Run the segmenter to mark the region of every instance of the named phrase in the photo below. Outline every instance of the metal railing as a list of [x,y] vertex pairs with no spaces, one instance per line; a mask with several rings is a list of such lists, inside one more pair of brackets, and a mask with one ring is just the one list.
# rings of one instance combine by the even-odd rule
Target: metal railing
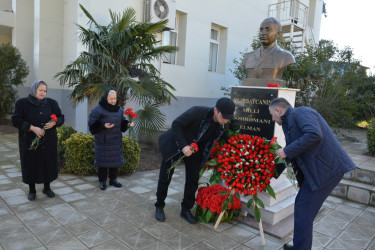
[[268,12],[268,16],[270,17],[274,17],[278,19],[282,25],[292,24],[297,26],[303,29],[305,29],[308,23],[307,21],[308,19],[308,6],[304,5],[304,4],[297,0],[289,0],[291,1],[286,1],[274,4],[269,5]]
[[[274,4],[269,5],[268,10],[268,16],[277,18],[280,22],[282,26],[284,31],[283,33],[289,33],[289,39],[297,43],[300,43],[300,49],[302,54],[305,50],[305,47],[311,44],[315,44],[315,41],[312,29],[308,24],[308,15],[309,11],[306,5],[297,0],[288,0],[290,1],[285,1]],[[302,31],[302,37],[298,40],[294,41],[293,37],[298,31]]]

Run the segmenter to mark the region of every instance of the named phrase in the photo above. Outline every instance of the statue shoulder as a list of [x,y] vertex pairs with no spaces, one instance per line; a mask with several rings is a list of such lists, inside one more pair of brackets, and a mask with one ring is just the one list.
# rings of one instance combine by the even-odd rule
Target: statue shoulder
[[278,50],[275,51],[278,55],[279,56],[285,59],[285,61],[287,65],[290,64],[295,63],[295,59],[293,54],[289,51],[282,48],[278,47]]
[[260,53],[257,51],[261,50],[259,48],[257,49],[252,51],[245,54],[244,55],[242,63],[243,67],[244,66],[250,62],[255,60],[259,60],[258,59],[257,53],[258,54]]
[[261,49],[259,48],[257,49],[252,51],[245,54],[244,57],[245,58],[253,56],[257,53],[259,53],[257,52]]

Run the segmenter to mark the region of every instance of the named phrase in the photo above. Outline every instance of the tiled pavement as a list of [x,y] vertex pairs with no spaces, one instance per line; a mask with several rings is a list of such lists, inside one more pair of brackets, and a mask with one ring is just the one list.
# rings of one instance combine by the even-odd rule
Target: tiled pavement
[[[56,194],[56,198],[47,198],[41,191],[43,185],[37,185],[37,199],[32,202],[27,200],[28,185],[22,184],[18,151],[17,135],[0,135],[0,249],[157,249],[281,249],[283,244],[291,241],[293,235],[281,240],[266,234],[266,246],[261,248],[259,231],[240,223],[221,223],[216,231],[211,224],[202,224],[190,225],[179,217],[181,199],[184,182],[184,168],[177,168],[170,186],[166,209],[167,222],[161,223],[154,219],[155,188],[157,183],[158,171],[139,172],[119,179],[123,186],[120,190],[112,187],[104,191],[99,190],[96,176],[82,177],[63,173],[50,185]],[[324,204],[324,208],[319,214],[314,226],[314,249],[375,249],[375,208],[335,198],[330,196]]]

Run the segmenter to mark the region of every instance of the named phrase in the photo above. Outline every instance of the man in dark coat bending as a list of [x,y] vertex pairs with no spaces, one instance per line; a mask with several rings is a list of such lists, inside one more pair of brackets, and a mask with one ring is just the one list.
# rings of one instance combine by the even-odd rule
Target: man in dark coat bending
[[[293,108],[285,98],[276,98],[269,104],[269,110],[273,120],[282,127],[286,141],[286,146],[276,151],[277,156],[286,160],[292,163],[300,188],[295,200],[294,213],[294,225],[293,246],[289,244],[284,244],[284,249],[294,249],[303,250],[311,249],[313,237],[313,222],[323,203],[336,186],[339,184],[345,173],[356,168],[354,163],[339,143],[329,126],[321,115],[314,109],[307,107],[303,107]],[[283,168],[279,168],[277,173],[281,174]]]
[[[233,114],[235,109],[235,105],[231,99],[225,97],[218,99],[215,107],[212,108],[200,106],[194,106],[182,114],[173,121],[171,129],[159,136],[159,148],[163,158],[160,171],[156,196],[157,196],[156,208],[156,212],[155,216],[158,221],[165,221],[164,207],[168,189],[174,170],[167,171],[171,166],[171,162],[179,157],[183,154],[187,157],[184,158],[186,176],[183,200],[181,204],[182,208],[181,213],[181,217],[191,224],[195,224],[195,219],[190,210],[193,206],[195,202],[195,194],[198,188],[199,172],[208,159],[211,150],[215,142],[224,133],[224,125],[234,118]],[[194,142],[198,145],[198,151],[194,152],[189,145]]]

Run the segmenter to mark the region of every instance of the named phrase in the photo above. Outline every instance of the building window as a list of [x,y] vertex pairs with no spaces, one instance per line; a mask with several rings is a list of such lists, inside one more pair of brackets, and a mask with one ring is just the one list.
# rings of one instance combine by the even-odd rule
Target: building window
[[209,54],[208,71],[224,74],[225,73],[226,55],[227,42],[228,30],[227,28],[217,24],[212,23],[211,26],[210,32],[209,47]]
[[164,63],[184,66],[185,62],[186,40],[187,15],[187,14],[180,11],[176,11],[176,30],[164,31],[163,33],[162,44],[166,46],[168,45],[173,46],[177,46],[179,50],[174,52],[165,54],[162,59]]
[[[166,46],[177,46],[177,32],[175,31],[164,31],[163,34],[163,45]],[[163,56],[163,62],[166,63],[172,64],[176,64],[176,58],[177,52],[175,51],[176,52],[166,53]]]
[[208,70],[214,72],[218,71],[217,70],[218,55],[219,49],[219,30],[211,28],[210,43],[209,59],[209,63]]

